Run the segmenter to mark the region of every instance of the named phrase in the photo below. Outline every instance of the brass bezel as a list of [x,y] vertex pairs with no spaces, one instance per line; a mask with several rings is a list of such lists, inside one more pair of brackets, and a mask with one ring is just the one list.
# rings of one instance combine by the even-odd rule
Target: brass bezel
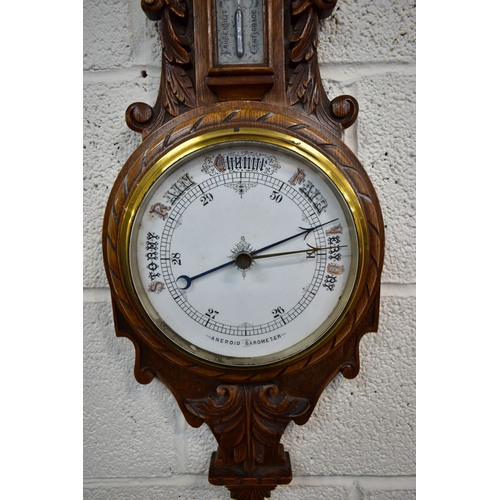
[[[356,304],[361,284],[368,264],[369,248],[369,233],[363,209],[356,193],[347,179],[336,164],[318,149],[295,137],[285,133],[267,129],[252,127],[243,127],[235,131],[234,127],[207,132],[187,140],[166,153],[151,166],[132,191],[123,213],[119,231],[119,261],[127,292],[136,310],[144,311],[141,315],[156,336],[185,356],[202,364],[239,370],[262,369],[289,364],[317,349],[338,332],[345,318]],[[206,359],[188,351],[176,343],[160,330],[144,309],[134,287],[130,264],[130,246],[133,223],[143,200],[158,178],[169,169],[177,166],[179,161],[204,149],[228,142],[253,142],[262,143],[283,148],[307,160],[318,167],[328,179],[336,185],[352,215],[356,232],[358,247],[358,267],[351,294],[342,312],[331,327],[301,351],[279,360],[260,364],[239,364],[223,363]],[[300,344],[311,336],[308,336],[296,345]],[[245,358],[233,358],[240,360]]]

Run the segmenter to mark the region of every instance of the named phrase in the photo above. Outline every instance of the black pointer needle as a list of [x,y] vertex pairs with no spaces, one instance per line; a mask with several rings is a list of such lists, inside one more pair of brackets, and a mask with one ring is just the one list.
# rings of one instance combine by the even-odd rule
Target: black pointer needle
[[259,259],[275,257],[291,255],[292,254],[304,253],[313,254],[320,251],[340,248],[347,247],[347,245],[338,245],[327,247],[313,247],[309,245],[309,249],[304,249],[300,250],[283,252],[268,254],[256,256],[255,259]]
[[[305,229],[301,232],[284,239],[261,248],[250,253],[251,257],[273,247],[281,244],[305,234],[307,235],[311,232],[321,227],[337,220],[337,218],[319,225],[312,228]],[[182,291],[188,289],[191,285],[192,281],[219,270],[228,266],[235,263],[235,259],[232,260],[221,265],[199,274],[195,276],[191,277],[184,275],[179,276],[176,281],[183,280],[186,282],[185,287],[179,286]]]
[[273,247],[288,241],[300,236],[306,233],[305,239],[309,233],[325,225],[337,220],[337,218],[330,221],[324,223],[312,228],[305,229],[300,227],[300,229],[304,229],[303,231],[294,235],[264,247],[249,253],[251,256],[255,255]]

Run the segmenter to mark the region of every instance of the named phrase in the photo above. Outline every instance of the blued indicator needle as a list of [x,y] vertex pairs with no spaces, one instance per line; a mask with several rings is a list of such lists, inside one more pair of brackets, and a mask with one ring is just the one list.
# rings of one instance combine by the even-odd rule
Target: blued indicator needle
[[[281,244],[303,235],[305,235],[304,239],[313,231],[337,220],[336,218],[311,228],[305,228],[299,227],[302,231],[293,235],[273,243],[254,251],[248,254],[255,260],[255,255],[259,254],[264,251]],[[233,264],[235,264],[236,259],[232,260],[208,270],[195,276],[189,277],[186,275],[182,275],[177,278],[178,285],[180,289],[185,290],[189,288],[194,280],[202,277],[224,268]],[[302,250],[305,251],[312,251],[310,250]]]

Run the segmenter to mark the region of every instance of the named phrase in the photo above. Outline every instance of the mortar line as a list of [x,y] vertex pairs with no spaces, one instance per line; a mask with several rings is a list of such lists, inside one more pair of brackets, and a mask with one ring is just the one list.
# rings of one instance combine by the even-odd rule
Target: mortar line
[[[333,476],[323,475],[321,476],[295,476],[289,486],[302,486],[319,487],[330,486],[351,487],[355,484],[366,491],[383,491],[416,490],[416,475],[384,476],[367,475],[363,476],[355,475],[343,475]],[[206,475],[196,474],[178,474],[168,477],[126,477],[104,478],[87,478],[83,480],[83,489],[111,488],[130,488],[160,486],[165,487],[194,486],[198,487],[209,486]]]
[[[381,297],[411,297],[416,296],[416,284],[414,283],[401,284],[397,283],[382,283],[381,288]],[[86,303],[107,302],[111,302],[111,296],[109,288],[101,288],[83,288],[83,302]]]
[[161,74],[161,70],[159,66],[149,65],[142,65],[136,64],[126,68],[120,68],[101,70],[83,70],[83,84],[94,83],[111,83],[133,81],[137,79],[142,81],[144,78],[141,73],[144,69],[148,75],[147,77],[159,78]]
[[380,62],[366,62],[330,63],[320,63],[320,70],[323,79],[331,79],[345,85],[351,84],[363,78],[393,73],[404,75],[416,75],[416,64],[414,61],[408,62],[398,62],[382,61]]
[[[363,77],[393,73],[412,75],[416,75],[416,63],[413,61],[385,61],[375,62],[372,61],[368,62],[330,62],[320,63],[320,68],[323,79],[331,79],[342,82],[346,84],[356,81],[359,77]],[[129,81],[137,79],[142,79],[141,73],[144,69],[150,77],[159,78],[161,74],[161,67],[158,65],[136,63],[124,68],[100,69],[95,70],[89,69],[83,70],[83,83],[108,83],[124,81]]]
[[182,470],[186,470],[186,421],[181,411],[177,405],[175,405],[174,410],[174,445],[176,453],[176,465]]

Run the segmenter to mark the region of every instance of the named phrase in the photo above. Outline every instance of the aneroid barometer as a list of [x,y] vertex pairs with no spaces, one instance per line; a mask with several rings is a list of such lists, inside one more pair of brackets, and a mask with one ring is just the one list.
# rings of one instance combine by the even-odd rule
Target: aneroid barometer
[[104,219],[103,240],[104,261],[110,286],[117,335],[131,338],[136,349],[135,377],[144,384],[157,377],[173,392],[187,421],[195,427],[207,423],[219,443],[209,465],[209,482],[229,488],[232,499],[265,499],[276,486],[292,481],[290,459],[279,440],[289,422],[306,423],[325,385],[339,372],[352,379],[359,370],[358,347],[361,336],[377,328],[384,239],[381,211],[372,184],[358,160],[342,141],[343,130],[354,122],[359,108],[354,98],[344,95],[329,101],[321,84],[316,51],[318,21],[331,13],[337,1],[315,0],[276,1],[254,0],[142,0],[142,8],[151,20],[160,21],[163,53],[160,89],[156,104],[134,103],[126,110],[127,125],[142,134],[143,141],[121,170],[111,193]]

